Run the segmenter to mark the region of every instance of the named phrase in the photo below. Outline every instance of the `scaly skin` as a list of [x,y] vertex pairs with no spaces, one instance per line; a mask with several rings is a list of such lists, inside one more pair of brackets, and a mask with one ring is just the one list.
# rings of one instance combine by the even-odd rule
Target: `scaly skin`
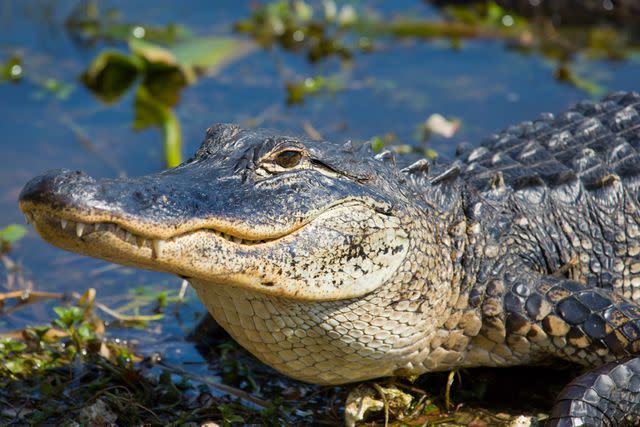
[[592,367],[613,363],[581,376],[561,394],[549,425],[632,425],[640,416],[640,372],[634,355],[640,351],[640,296],[640,94],[613,94],[600,103],[583,103],[556,117],[550,114],[508,129],[448,165],[431,165],[422,160],[402,169],[388,151],[373,157],[367,147],[342,146],[222,125],[212,128],[195,156],[176,169],[137,179],[96,181],[78,172],[53,171],[31,180],[20,195],[20,205],[42,237],[59,247],[121,263],[187,276],[212,315],[237,341],[264,362],[295,378],[312,383],[339,384],[385,376],[416,374],[462,367],[531,364],[558,357]]

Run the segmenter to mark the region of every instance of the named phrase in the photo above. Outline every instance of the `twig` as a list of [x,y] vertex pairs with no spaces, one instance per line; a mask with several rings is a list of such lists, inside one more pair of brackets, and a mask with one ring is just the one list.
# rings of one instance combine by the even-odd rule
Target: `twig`
[[187,280],[183,280],[181,284],[181,287],[178,294],[178,297],[181,301],[184,300],[185,295],[189,285],[189,283]]
[[451,406],[450,396],[451,388],[453,384],[457,370],[452,370],[449,374],[447,379],[447,383],[445,393],[445,406],[447,410],[447,411],[451,410]]
[[128,315],[122,314],[116,311],[111,309],[104,304],[95,302],[94,305],[95,307],[108,314],[120,321],[130,322],[141,321],[152,321],[162,319],[164,315],[163,314],[143,315]]
[[[145,315],[129,315],[123,314],[117,311],[112,309],[101,303],[95,302],[92,304],[97,308],[111,316],[120,321],[128,322],[145,321],[149,321],[158,320],[163,318],[163,314]],[[72,295],[75,299],[80,300],[82,296],[74,292]]]
[[420,397],[418,401],[415,405],[413,411],[407,415],[402,417],[398,417],[399,420],[410,420],[418,414],[423,409],[423,404],[426,399],[427,399],[427,395],[425,394]]
[[33,298],[39,298],[62,299],[65,295],[61,293],[57,293],[38,291],[20,290],[0,294],[0,302],[11,299],[20,299],[22,303],[27,303]]
[[383,389],[382,388],[379,384],[375,383],[372,384],[382,399],[384,404],[385,423],[384,424],[385,427],[388,427],[389,421],[389,404],[386,396]]

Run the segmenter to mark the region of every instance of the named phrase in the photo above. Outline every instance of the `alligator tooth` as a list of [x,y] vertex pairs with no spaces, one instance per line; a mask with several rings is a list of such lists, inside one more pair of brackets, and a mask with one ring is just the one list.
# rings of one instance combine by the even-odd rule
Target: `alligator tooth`
[[25,216],[25,220],[27,224],[32,224],[34,220],[34,216],[32,213],[28,212],[27,212],[23,215]]
[[124,241],[135,241],[133,237],[135,237],[131,233],[126,230],[124,230]]
[[99,223],[95,223],[94,226],[95,231],[98,232],[101,226],[101,224]]
[[136,237],[136,242],[138,246],[139,247],[141,248],[145,246],[146,242],[146,240],[144,238],[140,237]]
[[154,240],[152,241],[153,255],[156,259],[157,258],[161,256],[166,242],[163,240]]
[[76,234],[78,237],[82,237],[84,230],[85,224],[80,222],[76,224]]
[[60,222],[61,222],[61,226],[63,230],[66,229],[68,222],[67,220],[63,219],[61,219]]
[[237,237],[233,237],[232,235],[231,240],[235,243],[240,244],[242,243],[242,239]]

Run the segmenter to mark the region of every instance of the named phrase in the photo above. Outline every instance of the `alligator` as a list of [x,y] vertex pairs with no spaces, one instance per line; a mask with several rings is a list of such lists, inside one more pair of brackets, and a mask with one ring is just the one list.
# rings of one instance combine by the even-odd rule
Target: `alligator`
[[495,134],[473,149],[461,150],[451,163],[422,160],[407,165],[390,150],[375,154],[368,143],[334,143],[223,124],[208,128],[205,140],[193,157],[176,168],[143,177],[96,180],[79,171],[52,170],[29,181],[21,192],[19,203],[28,220],[45,240],[64,249],[127,265],[170,273],[188,279],[213,317],[234,339],[262,361],[294,379],[317,384],[342,384],[389,376],[403,376],[468,367],[538,364],[557,357],[592,369],[570,383],[558,396],[547,424],[553,426],[604,425],[637,425],[640,421],[640,357],[640,271],[640,93],[615,93],[598,102],[583,102],[560,114],[548,113]]

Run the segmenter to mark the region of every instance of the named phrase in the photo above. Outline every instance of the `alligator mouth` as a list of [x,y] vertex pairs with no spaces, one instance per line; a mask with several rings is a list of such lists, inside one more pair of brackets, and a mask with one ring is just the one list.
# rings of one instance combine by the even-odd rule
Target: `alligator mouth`
[[36,209],[32,210],[25,209],[24,212],[26,221],[36,227],[45,227],[53,230],[58,234],[62,233],[64,237],[70,240],[82,240],[93,236],[109,234],[127,244],[134,244],[140,249],[149,248],[154,259],[162,256],[164,248],[168,241],[198,232],[208,232],[230,244],[245,246],[254,246],[276,241],[291,233],[280,234],[273,237],[263,237],[259,239],[246,236],[239,236],[208,227],[198,228],[183,232],[179,232],[166,238],[157,238],[142,234],[111,221],[87,222],[67,219],[57,215],[40,211]]
[[392,276],[405,257],[409,246],[408,236],[398,218],[370,200],[344,199],[295,220],[285,227],[278,227],[269,235],[266,229],[244,231],[243,224],[222,218],[194,219],[179,224],[162,226],[111,213],[77,209],[66,205],[62,208],[22,201],[20,207],[36,231],[48,242],[63,249],[125,265],[173,274],[188,279],[204,292],[212,286],[228,286],[249,291],[313,301],[336,300],[360,296],[372,291]]

